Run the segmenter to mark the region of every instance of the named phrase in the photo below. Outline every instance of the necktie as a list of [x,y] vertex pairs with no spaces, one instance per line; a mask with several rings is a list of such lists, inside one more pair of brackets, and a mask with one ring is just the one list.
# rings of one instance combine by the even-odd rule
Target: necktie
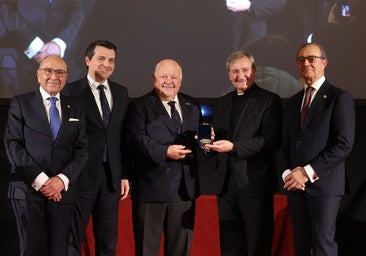
[[100,85],[97,87],[100,93],[100,100],[102,111],[102,116],[104,124],[104,127],[107,127],[109,122],[110,114],[110,108],[104,91],[105,87],[104,85]]
[[175,106],[176,101],[169,101],[168,104],[171,108],[171,117],[174,122],[176,128],[179,133],[181,126],[181,119],[177,110]]
[[315,89],[310,86],[306,89],[305,97],[301,111],[300,118],[301,116],[301,121],[300,125],[302,126],[307,112],[309,108],[312,92]]
[[56,101],[59,100],[55,97],[49,97],[48,100],[50,101],[51,105],[49,109],[50,122],[50,126],[52,134],[53,140],[55,141],[61,124],[59,112],[56,106]]

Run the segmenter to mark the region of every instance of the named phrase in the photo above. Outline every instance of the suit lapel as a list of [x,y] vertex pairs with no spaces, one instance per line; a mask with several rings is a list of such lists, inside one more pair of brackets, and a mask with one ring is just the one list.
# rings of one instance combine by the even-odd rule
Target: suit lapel
[[116,85],[111,82],[109,82],[109,86],[111,91],[112,101],[113,99],[113,105],[111,111],[111,113],[109,123],[108,127],[109,126],[113,125],[114,123],[120,119],[120,115],[124,112],[123,109],[121,109],[122,104],[117,104],[118,100],[120,100],[117,96],[116,86],[119,86],[117,85]]
[[63,96],[62,94],[60,95],[61,101],[62,120],[58,137],[61,136],[62,133],[65,128],[66,123],[68,122],[70,117],[71,117],[71,113],[72,105],[68,97]]
[[175,126],[170,117],[170,116],[164,106],[159,97],[156,93],[154,89],[150,94],[150,101],[151,109],[155,112],[156,112],[159,117],[172,133],[176,132],[176,130]]
[[32,105],[34,109],[35,116],[39,121],[40,127],[41,125],[40,130],[44,131],[50,138],[51,140],[52,138],[52,136],[49,122],[47,116],[46,110],[44,105],[43,103],[43,99],[39,91],[36,91],[33,99],[33,103]]
[[190,127],[191,127],[190,122],[193,119],[188,117],[190,117],[193,116],[192,107],[190,102],[185,99],[182,95],[178,94],[179,102],[181,108],[183,121],[182,130],[183,131],[187,131],[189,126]]
[[104,129],[104,125],[100,112],[96,103],[96,100],[93,94],[86,78],[83,81],[83,87],[82,96],[85,103],[84,105],[86,106],[85,109],[86,116],[88,120],[92,121],[97,124],[102,128]]
[[328,90],[328,85],[325,81],[322,86],[320,88],[312,102],[309,109],[307,113],[302,127],[301,126],[302,131],[305,127],[309,126],[308,125],[315,116],[325,103],[327,99],[329,96],[327,92]]

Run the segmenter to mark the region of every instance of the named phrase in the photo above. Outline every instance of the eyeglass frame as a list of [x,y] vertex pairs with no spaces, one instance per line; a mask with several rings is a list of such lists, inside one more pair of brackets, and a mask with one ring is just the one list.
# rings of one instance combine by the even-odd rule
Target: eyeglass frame
[[58,78],[62,78],[68,75],[67,71],[60,69],[55,70],[50,68],[42,68],[37,70],[41,71],[45,71],[45,74],[49,77],[51,77],[55,72],[55,74]]
[[314,63],[317,58],[324,60],[328,58],[319,56],[312,55],[308,55],[310,56],[301,56],[296,58],[296,60],[298,64],[302,64],[305,63],[305,60],[308,60],[309,63]]

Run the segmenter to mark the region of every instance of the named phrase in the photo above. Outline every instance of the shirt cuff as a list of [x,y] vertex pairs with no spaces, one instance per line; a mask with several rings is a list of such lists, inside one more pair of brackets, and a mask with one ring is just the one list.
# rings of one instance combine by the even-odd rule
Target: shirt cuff
[[306,172],[311,183],[313,183],[319,179],[319,177],[315,177],[315,172],[313,168],[312,168],[310,164],[309,164],[305,166],[304,165],[305,172]]
[[54,38],[52,41],[58,45],[60,49],[60,57],[63,58],[64,56],[65,51],[67,46],[65,42],[62,39],[58,38]]
[[43,47],[44,43],[41,39],[37,36],[30,44],[26,50],[24,52],[26,56],[30,59],[32,59],[40,50]]
[[60,173],[57,175],[62,181],[63,181],[65,189],[63,190],[67,191],[69,186],[69,180],[64,174]]
[[291,175],[291,170],[289,169],[285,170],[282,174],[282,179],[284,183],[285,181],[286,175],[287,177],[290,173]]
[[32,186],[36,191],[40,191],[38,190],[41,189],[41,188],[49,178],[44,172],[43,172],[39,174],[34,181],[33,180]]

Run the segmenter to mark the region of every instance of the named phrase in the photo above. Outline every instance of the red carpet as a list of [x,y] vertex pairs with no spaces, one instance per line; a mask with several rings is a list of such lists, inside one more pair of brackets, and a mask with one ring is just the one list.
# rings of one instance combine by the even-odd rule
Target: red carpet
[[[192,245],[191,256],[219,256],[219,242],[218,219],[216,203],[216,197],[213,195],[202,195],[197,201],[195,227]],[[287,200],[285,195],[275,195],[275,228],[273,246],[272,245],[273,256],[293,256],[292,237],[291,225],[287,209]],[[119,232],[118,233],[117,255],[130,256],[134,255],[134,248],[131,211],[131,203],[130,198],[120,202]],[[89,256],[94,255],[94,240],[91,221],[86,229],[86,237],[83,246],[83,256]],[[161,249],[159,256],[164,256]]]

